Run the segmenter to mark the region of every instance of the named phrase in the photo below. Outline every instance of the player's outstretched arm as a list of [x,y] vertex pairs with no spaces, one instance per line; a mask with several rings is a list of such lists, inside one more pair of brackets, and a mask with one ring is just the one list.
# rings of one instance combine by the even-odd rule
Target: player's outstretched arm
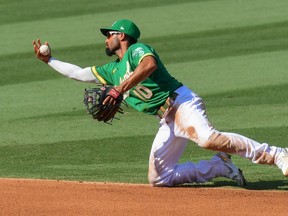
[[46,43],[45,41],[45,45],[47,45],[49,49],[49,53],[46,49],[47,52],[45,53],[42,45],[40,39],[37,40],[32,42],[34,48],[34,52],[35,52],[37,58],[45,62],[46,63],[55,70],[66,77],[80,81],[89,82],[94,82],[99,83],[99,82],[93,74],[92,71],[91,67],[82,68],[76,65],[65,62],[60,61],[52,57],[51,53],[51,49],[47,41]]

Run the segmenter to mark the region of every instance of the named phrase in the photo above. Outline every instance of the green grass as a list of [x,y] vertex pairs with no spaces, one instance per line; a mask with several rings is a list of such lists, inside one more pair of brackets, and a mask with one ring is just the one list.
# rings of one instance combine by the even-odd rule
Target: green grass
[[[152,141],[157,131],[158,120],[127,108],[120,121],[115,120],[112,126],[93,121],[85,112],[83,104],[83,89],[93,85],[73,81],[63,77],[35,58],[32,48],[31,41],[39,37],[50,42],[54,57],[83,66],[101,65],[111,60],[104,53],[104,38],[99,31],[100,27],[111,25],[114,20],[126,17],[135,20],[142,30],[142,42],[150,44],[157,50],[169,71],[178,79],[201,95],[205,99],[209,118],[218,130],[239,133],[259,141],[281,146],[287,146],[288,112],[288,39],[287,0],[251,0],[234,1],[229,0],[193,1],[137,1],[131,0],[96,3],[92,1],[69,1],[69,7],[66,1],[13,1],[1,0],[0,5],[0,29],[1,33],[0,66],[1,75],[0,84],[0,177],[10,177],[119,182],[147,183],[148,160]],[[287,190],[287,180],[276,167],[254,164],[235,155],[234,162],[243,169],[249,184],[247,189],[264,190]],[[194,162],[212,157],[213,152],[203,150],[190,142],[180,162],[190,160]],[[221,178],[200,186],[209,187],[234,186],[231,181]]]

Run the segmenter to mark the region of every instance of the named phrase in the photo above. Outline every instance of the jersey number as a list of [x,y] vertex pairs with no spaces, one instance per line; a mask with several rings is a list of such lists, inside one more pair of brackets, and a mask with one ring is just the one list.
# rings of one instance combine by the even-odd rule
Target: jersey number
[[150,99],[153,95],[152,91],[148,88],[142,85],[137,85],[133,91],[134,94],[139,98],[144,101],[146,101]]

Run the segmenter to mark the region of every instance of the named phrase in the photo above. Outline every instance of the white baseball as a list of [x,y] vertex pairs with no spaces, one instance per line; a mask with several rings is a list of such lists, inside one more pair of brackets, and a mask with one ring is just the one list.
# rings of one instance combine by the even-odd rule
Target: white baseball
[[49,46],[45,44],[46,45],[41,45],[39,49],[41,54],[45,56],[49,55],[50,54],[50,50]]

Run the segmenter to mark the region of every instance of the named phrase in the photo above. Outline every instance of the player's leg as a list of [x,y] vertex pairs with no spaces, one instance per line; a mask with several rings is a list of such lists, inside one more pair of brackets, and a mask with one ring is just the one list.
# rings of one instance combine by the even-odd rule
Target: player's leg
[[240,156],[248,159],[255,163],[264,164],[274,164],[281,168],[284,175],[288,174],[287,162],[285,160],[285,155],[287,158],[287,150],[282,148],[270,145],[266,143],[261,144],[256,141],[235,133],[222,133],[214,129],[210,123],[206,115],[206,112],[203,100],[197,95],[190,90],[184,87],[179,90],[179,95],[176,100],[175,105],[175,113],[168,114],[168,117],[172,118],[175,123],[175,135],[182,137],[187,138],[197,143],[198,145],[207,149],[240,155]]
[[151,185],[156,186],[171,186],[169,183],[169,179],[173,171],[187,144],[188,140],[180,137],[178,138],[175,137],[173,132],[166,123],[164,118],[160,122],[160,126],[152,145],[150,154],[149,163],[148,179]]
[[288,149],[274,146],[270,146],[269,144],[265,143],[261,144],[254,140],[238,134],[233,133],[221,132],[215,130],[206,142],[202,144],[203,147],[212,150],[221,151],[239,155],[250,160],[254,163],[261,164],[276,165],[280,169],[285,176],[288,176]]
[[173,123],[167,124],[163,118],[160,123],[161,125],[153,143],[150,156],[148,178],[152,186],[172,186],[185,183],[193,183],[191,182],[200,183],[206,182],[214,178],[220,176],[235,180],[240,187],[245,183],[245,180],[241,173],[226,154],[217,154],[210,160],[204,160],[196,164],[189,162],[181,164],[177,164],[177,163],[183,152],[187,144],[188,140],[181,137],[175,137],[173,133]]

